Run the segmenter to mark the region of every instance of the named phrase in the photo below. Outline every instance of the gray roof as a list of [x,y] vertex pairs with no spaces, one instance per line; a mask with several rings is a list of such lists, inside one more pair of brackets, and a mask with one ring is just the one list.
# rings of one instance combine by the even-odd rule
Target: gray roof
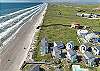
[[99,50],[100,50],[100,46],[95,47]]
[[86,51],[85,54],[89,59],[94,58],[96,57],[90,52]]
[[54,42],[56,43],[58,48],[64,48],[64,44],[61,42]]
[[61,49],[60,49],[56,46],[57,47],[53,47],[53,49],[55,52],[56,57],[59,58],[61,57],[60,53],[61,55],[60,51],[61,53]]
[[56,51],[54,52],[59,52],[61,49],[56,46],[57,47],[53,47],[53,49]]
[[48,42],[46,38],[43,38],[41,41],[41,47],[43,47],[48,46]]
[[40,71],[40,65],[33,65],[33,67],[29,70],[32,71]]
[[69,51],[68,49],[69,54],[72,56],[76,55],[76,52],[74,50],[70,49]]

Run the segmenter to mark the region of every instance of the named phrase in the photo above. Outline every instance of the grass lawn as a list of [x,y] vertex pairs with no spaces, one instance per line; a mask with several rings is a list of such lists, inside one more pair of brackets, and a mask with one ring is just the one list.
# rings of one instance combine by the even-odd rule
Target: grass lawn
[[[71,40],[75,42],[76,45],[79,45],[77,40],[76,31],[75,29],[68,28],[67,26],[63,26],[63,25],[67,25],[72,23],[73,22],[77,22],[81,24],[82,25],[92,26],[90,27],[92,28],[96,31],[100,31],[100,20],[92,20],[88,19],[75,16],[76,12],[77,14],[76,7],[79,7],[80,6],[82,10],[83,9],[91,9],[95,7],[98,7],[98,5],[85,5],[87,6],[82,5],[82,6],[80,5],[78,5],[70,7],[71,6],[67,7],[63,5],[51,5],[49,4],[47,11],[47,12],[44,18],[43,25],[47,27],[42,27],[40,34],[41,32],[40,38],[41,36],[41,38],[45,36],[46,37],[47,37],[50,42],[57,41],[63,41],[65,43]],[[90,13],[93,11],[91,11],[87,10],[85,11]],[[93,13],[97,13],[99,12],[100,14],[100,11],[95,11]],[[59,24],[61,25],[58,25]]]

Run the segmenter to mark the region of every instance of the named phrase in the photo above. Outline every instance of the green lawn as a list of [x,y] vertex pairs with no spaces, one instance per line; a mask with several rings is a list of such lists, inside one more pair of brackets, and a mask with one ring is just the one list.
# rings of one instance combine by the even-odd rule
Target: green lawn
[[[41,36],[41,38],[45,36],[46,37],[47,37],[50,42],[57,41],[63,41],[65,43],[71,40],[75,42],[76,45],[79,45],[77,40],[76,37],[76,30],[74,29],[69,28],[66,26],[62,26],[62,25],[67,25],[72,23],[73,22],[77,22],[81,24],[82,25],[92,26],[90,27],[92,28],[96,31],[100,31],[100,20],[92,20],[88,19],[75,16],[76,12],[77,13],[76,9],[77,11],[76,7],[81,7],[81,9],[88,9],[85,11],[90,13],[92,12],[91,9],[100,6],[98,5],[73,5],[72,7],[68,6],[70,7],[66,7],[66,6],[62,4],[59,5],[55,4],[57,5],[53,5],[49,4],[47,11],[47,12],[44,18],[43,25],[47,27],[42,27],[40,34],[41,32],[40,38]],[[100,14],[100,11],[94,11],[94,13],[98,13],[99,12]],[[59,24],[63,24],[61,25],[58,25]],[[56,25],[54,25],[55,23]]]

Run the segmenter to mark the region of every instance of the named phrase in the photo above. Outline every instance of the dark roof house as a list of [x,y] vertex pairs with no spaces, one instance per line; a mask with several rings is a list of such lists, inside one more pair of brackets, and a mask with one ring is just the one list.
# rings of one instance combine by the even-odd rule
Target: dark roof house
[[35,65],[29,70],[32,71],[40,71],[40,65]]
[[67,53],[66,57],[70,60],[71,60],[72,63],[77,61],[77,55],[75,51],[71,49],[67,51]]
[[64,47],[64,44],[61,42],[54,42],[54,47],[56,47],[56,46],[61,49],[65,48]]
[[89,64],[87,65],[91,67],[95,65],[95,56],[90,52],[86,51],[84,54],[85,60],[86,60],[86,64]]
[[40,46],[41,55],[44,55],[48,53],[48,42],[46,38],[43,38],[41,41],[41,48]]
[[93,51],[95,55],[100,55],[100,46],[95,46]]

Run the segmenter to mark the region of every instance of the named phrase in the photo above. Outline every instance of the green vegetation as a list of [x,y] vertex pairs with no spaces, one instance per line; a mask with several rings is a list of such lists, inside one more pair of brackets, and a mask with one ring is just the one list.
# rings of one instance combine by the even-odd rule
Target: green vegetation
[[[41,56],[40,51],[40,43],[41,37],[40,36],[40,32],[38,32],[38,34],[37,32],[35,36],[37,37],[35,37],[37,41],[35,43],[34,53],[33,58],[35,61],[43,61],[41,60],[46,61],[47,61],[47,62],[51,60],[51,53],[48,54],[44,56]],[[34,45],[34,44],[33,43],[33,45]]]
[[29,71],[32,66],[33,65],[29,65],[27,64],[23,69],[22,71]]
[[[48,55],[42,56],[40,54],[40,42],[41,38],[45,37],[47,38],[49,42],[60,41],[64,42],[65,45],[69,40],[70,42],[70,40],[75,42],[75,45],[79,46],[78,39],[77,41],[76,29],[71,28],[67,26],[63,26],[66,25],[70,25],[74,22],[79,23],[82,25],[90,26],[90,27],[96,31],[100,31],[100,20],[96,20],[90,19],[79,17],[75,15],[78,12],[76,11],[82,9],[86,11],[85,13],[100,13],[100,11],[93,11],[92,9],[100,6],[100,5],[74,5],[70,6],[69,4],[67,7],[67,4],[49,4],[46,15],[45,16],[43,21],[43,25],[42,25],[40,30],[36,36],[38,36],[37,39],[37,41],[35,45],[36,46],[35,51],[34,57],[33,58],[37,61],[45,60],[50,61],[51,59],[51,54],[46,54]],[[68,69],[68,65],[64,65],[65,71],[71,71]],[[83,67],[85,66],[83,65],[82,65]],[[99,69],[97,70],[99,71]],[[94,69],[93,71],[95,71]]]
[[[54,41],[63,41],[65,43],[71,40],[75,42],[76,45],[78,45],[77,37],[76,34],[76,30],[74,29],[69,28],[66,26],[62,26],[65,25],[69,25],[73,23],[74,22],[80,23],[82,25],[92,26],[90,27],[97,31],[100,31],[100,20],[95,20],[83,18],[75,16],[75,15],[77,12],[77,6],[84,7],[80,9],[85,9],[83,8],[88,9],[85,11],[90,13],[93,11],[89,11],[88,8],[91,9],[92,9],[91,6],[94,8],[94,7],[98,7],[98,5],[94,6],[96,5],[85,5],[87,6],[81,5],[83,6],[79,5],[73,6],[69,7],[71,6],[67,7],[69,6],[66,7],[66,5],[49,5],[48,8],[47,12],[44,19],[43,26],[47,26],[46,27],[42,27],[40,35],[42,37],[46,36],[49,40],[49,41],[53,42]],[[95,11],[98,12],[100,13],[100,11]],[[59,24],[61,25],[58,25]]]

